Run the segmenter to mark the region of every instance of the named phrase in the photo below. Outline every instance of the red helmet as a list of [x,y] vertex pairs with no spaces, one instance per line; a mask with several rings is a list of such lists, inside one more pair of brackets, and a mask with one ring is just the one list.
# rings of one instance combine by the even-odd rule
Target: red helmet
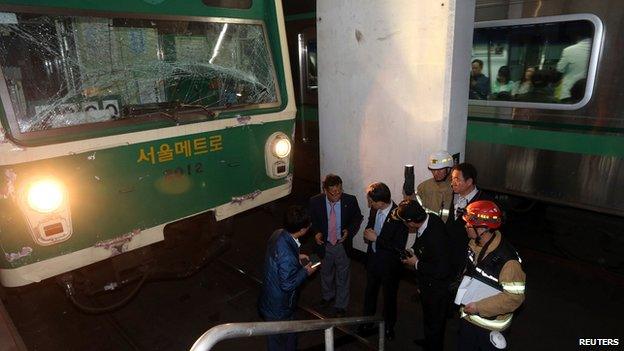
[[502,213],[498,206],[494,202],[485,200],[480,200],[469,204],[466,208],[466,212],[463,216],[464,221],[474,227],[486,227],[492,229],[496,229],[500,227],[502,222]]

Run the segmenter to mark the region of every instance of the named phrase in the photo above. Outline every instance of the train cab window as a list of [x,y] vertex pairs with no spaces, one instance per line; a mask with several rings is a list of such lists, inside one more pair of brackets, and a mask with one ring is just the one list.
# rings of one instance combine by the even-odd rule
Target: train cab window
[[203,0],[203,3],[208,6],[217,7],[231,8],[238,9],[247,9],[251,8],[252,4],[252,0]]
[[482,22],[476,24],[473,37],[472,58],[470,65],[469,94],[470,103],[477,105],[556,109],[578,109],[588,102],[592,93],[602,36],[602,23],[596,16],[587,14],[526,19]]
[[0,12],[0,94],[12,135],[17,140],[26,140],[62,129],[62,135],[87,128],[97,129],[116,128],[129,124],[151,123],[155,120],[181,122],[204,121],[222,110],[246,110],[279,106],[280,100],[278,85],[264,24],[260,21],[231,19],[202,19],[198,21],[139,18],[113,18]]

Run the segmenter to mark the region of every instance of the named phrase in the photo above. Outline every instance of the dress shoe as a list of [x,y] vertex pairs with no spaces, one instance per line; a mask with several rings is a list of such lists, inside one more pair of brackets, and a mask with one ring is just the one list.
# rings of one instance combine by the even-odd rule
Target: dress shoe
[[387,341],[391,341],[395,339],[395,334],[394,330],[386,330],[385,333],[385,340]]
[[425,345],[425,339],[415,339],[414,338],[413,343],[421,347],[424,347]]
[[343,308],[335,308],[334,312],[334,316],[337,318],[340,318],[345,317],[346,313],[346,310]]

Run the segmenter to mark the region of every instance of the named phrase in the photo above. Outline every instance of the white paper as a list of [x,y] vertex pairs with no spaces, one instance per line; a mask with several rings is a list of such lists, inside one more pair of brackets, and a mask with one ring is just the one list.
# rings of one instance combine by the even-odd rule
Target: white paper
[[476,279],[466,276],[464,276],[462,280],[458,289],[456,297],[454,303],[460,305],[466,305],[471,302],[475,302],[483,299],[500,293],[500,291]]

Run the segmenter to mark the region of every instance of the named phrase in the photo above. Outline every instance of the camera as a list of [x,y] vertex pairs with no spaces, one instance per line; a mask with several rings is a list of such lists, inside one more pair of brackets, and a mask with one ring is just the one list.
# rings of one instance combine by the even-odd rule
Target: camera
[[456,209],[456,218],[460,218],[467,213],[467,212],[466,208],[465,208],[460,207]]
[[414,254],[413,250],[410,248],[403,250],[400,253],[400,258],[401,260],[405,260],[412,257]]

